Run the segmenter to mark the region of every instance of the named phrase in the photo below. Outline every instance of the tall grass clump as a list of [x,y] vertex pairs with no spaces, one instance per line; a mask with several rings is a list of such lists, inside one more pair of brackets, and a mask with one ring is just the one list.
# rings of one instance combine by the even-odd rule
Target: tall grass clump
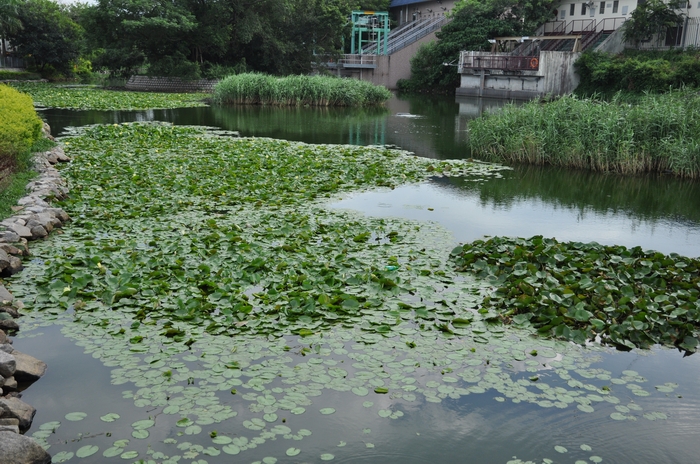
[[520,106],[508,105],[499,112],[485,115],[471,122],[469,128],[469,141],[473,156],[504,162],[542,164],[633,174],[645,172],[669,172],[685,178],[700,178],[700,95],[696,92],[676,90],[665,94],[649,94],[641,97],[634,106],[614,98],[609,102],[566,96],[548,103],[530,102]]
[[222,80],[215,88],[213,98],[214,102],[221,104],[269,105],[290,106],[369,106],[380,105],[390,98],[391,94],[385,87],[375,85],[365,81],[324,76],[300,76],[277,77],[256,73],[246,73],[230,76]]

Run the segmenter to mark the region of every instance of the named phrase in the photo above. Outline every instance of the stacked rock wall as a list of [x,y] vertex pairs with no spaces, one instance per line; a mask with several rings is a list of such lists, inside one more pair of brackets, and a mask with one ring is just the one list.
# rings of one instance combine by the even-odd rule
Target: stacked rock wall
[[128,90],[178,93],[199,92],[212,93],[219,80],[209,80],[205,79],[189,81],[178,78],[155,77],[141,76],[131,76],[125,86]]
[[[0,464],[43,464],[51,462],[51,456],[32,439],[21,434],[30,428],[35,412],[34,408],[21,400],[21,392],[30,384],[43,376],[47,368],[45,363],[12,347],[12,339],[7,337],[21,330],[18,321],[23,305],[4,286],[0,284]],[[48,202],[53,199],[64,199],[68,192],[65,182],[53,165],[59,162],[70,161],[59,145],[49,151],[36,154],[34,160],[36,170],[40,175],[27,185],[28,194],[19,200],[17,206],[13,207],[15,215],[0,222],[0,276],[10,275],[22,269],[21,257],[29,254],[28,241],[43,238],[69,220],[69,216],[61,208],[53,208]],[[50,139],[49,128],[45,125],[45,133]]]

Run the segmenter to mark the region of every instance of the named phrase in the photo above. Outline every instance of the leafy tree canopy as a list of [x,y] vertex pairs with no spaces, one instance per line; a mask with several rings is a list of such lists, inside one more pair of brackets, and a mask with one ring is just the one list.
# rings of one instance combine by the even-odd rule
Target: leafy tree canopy
[[648,0],[639,4],[632,13],[629,20],[625,23],[623,34],[625,40],[638,46],[641,41],[648,40],[655,34],[661,33],[670,27],[675,27],[681,24],[685,15],[678,10],[686,5],[686,0],[672,0],[667,3],[662,0]]
[[58,4],[49,0],[24,0],[16,15],[22,27],[8,30],[7,37],[13,45],[17,47],[21,54],[31,58],[36,66],[41,71],[45,71],[49,66],[60,72],[70,73],[72,64],[78,57],[80,53],[80,40],[83,31],[80,26],[68,17],[61,9]]
[[198,77],[201,72],[217,68],[261,71],[276,74],[303,73],[309,71],[317,55],[332,55],[342,52],[343,40],[350,11],[357,9],[387,10],[389,5],[389,0],[101,0],[79,13],[79,20],[87,32],[92,48],[100,50],[100,55],[94,59],[95,65],[126,76],[147,64],[151,74]]

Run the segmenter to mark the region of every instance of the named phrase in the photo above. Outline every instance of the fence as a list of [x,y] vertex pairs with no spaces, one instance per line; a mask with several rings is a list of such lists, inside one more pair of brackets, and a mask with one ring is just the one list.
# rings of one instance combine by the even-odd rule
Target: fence
[[673,27],[669,27],[660,33],[655,35],[648,40],[643,41],[637,44],[637,48],[643,50],[656,50],[672,48],[672,47],[695,48],[700,47],[700,18],[687,18],[684,24]]
[[6,56],[2,56],[0,53],[0,68],[24,68],[25,66],[24,60],[22,58],[10,55]]

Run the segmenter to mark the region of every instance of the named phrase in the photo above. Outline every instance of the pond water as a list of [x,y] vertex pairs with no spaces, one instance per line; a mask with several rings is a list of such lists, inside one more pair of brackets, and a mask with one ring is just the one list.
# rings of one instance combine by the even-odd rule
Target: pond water
[[[360,327],[341,327],[321,337],[236,341],[244,349],[234,352],[232,340],[213,337],[199,341],[184,353],[164,343],[149,345],[147,352],[104,344],[105,331],[96,325],[85,328],[72,323],[73,314],[49,315],[29,314],[14,346],[49,363],[48,374],[26,391],[23,399],[38,409],[31,433],[46,439],[57,462],[130,462],[145,458],[157,462],[317,462],[330,459],[343,463],[505,462],[618,463],[693,463],[700,454],[696,423],[700,413],[700,360],[666,348],[627,352],[534,339],[529,332],[486,330],[493,338],[476,342],[469,336],[447,339],[416,331],[408,333],[417,344],[412,350],[403,339],[364,340]],[[476,182],[455,178],[349,195],[329,207],[356,210],[368,215],[436,222],[453,234],[453,242],[466,242],[488,235],[530,236],[539,234],[563,240],[594,241],[700,256],[700,184],[661,176],[624,177],[561,169],[517,166],[499,178]],[[358,111],[330,109],[214,108],[112,112],[45,110],[44,115],[56,133],[72,125],[160,120],[186,125],[203,125],[238,131],[241,135],[335,144],[391,144],[429,158],[469,158],[465,140],[468,121],[483,111],[497,110],[502,101],[432,98],[392,99],[387,109]],[[199,409],[209,409],[193,422],[178,422],[182,415]],[[71,412],[85,412],[88,416],[76,422],[64,418]],[[103,315],[112,324],[125,323],[115,314]],[[379,385],[389,385],[389,395],[373,392]],[[181,409],[180,414],[163,409],[167,402]],[[240,369],[226,368],[234,362]]]

